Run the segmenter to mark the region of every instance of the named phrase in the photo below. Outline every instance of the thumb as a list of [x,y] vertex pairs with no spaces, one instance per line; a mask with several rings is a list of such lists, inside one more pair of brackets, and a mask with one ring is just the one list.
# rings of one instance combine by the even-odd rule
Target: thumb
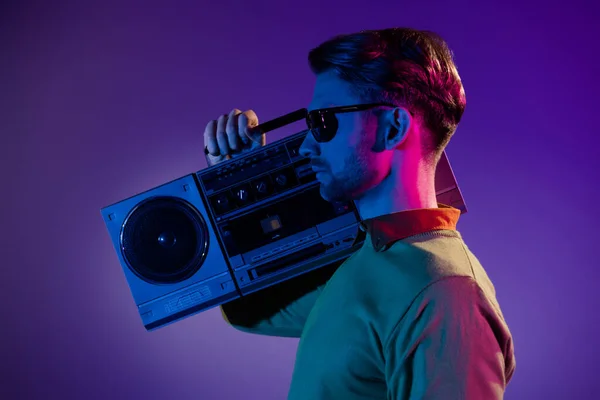
[[261,137],[265,135],[263,133],[258,127],[257,129],[258,124],[256,123],[247,127],[247,135],[253,143],[261,144]]

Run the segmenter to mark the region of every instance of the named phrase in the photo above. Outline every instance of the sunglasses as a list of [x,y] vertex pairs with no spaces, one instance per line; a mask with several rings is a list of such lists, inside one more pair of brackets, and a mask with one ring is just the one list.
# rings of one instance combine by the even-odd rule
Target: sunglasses
[[395,107],[397,106],[389,103],[371,103],[365,104],[333,107],[318,109],[309,111],[305,108],[300,109],[259,125],[255,129],[264,133],[304,119],[315,140],[320,143],[324,143],[333,139],[338,130],[338,120],[335,114],[363,111],[379,107]]

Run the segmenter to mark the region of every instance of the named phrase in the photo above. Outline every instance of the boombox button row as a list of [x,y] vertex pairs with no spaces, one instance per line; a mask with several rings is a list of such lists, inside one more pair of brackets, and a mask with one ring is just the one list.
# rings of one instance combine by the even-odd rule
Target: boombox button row
[[319,237],[319,235],[315,233],[307,237],[305,237],[294,242],[278,247],[274,249],[253,257],[250,262],[254,262],[286,250],[308,241],[315,239]]

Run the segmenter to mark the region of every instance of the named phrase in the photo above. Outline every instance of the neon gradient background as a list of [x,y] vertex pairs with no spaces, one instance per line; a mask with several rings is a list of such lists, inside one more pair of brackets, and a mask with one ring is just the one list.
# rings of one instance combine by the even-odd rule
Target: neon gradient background
[[[206,122],[234,108],[253,108],[263,121],[308,104],[313,81],[306,59],[307,50],[332,35],[364,29],[406,25],[440,32],[452,46],[468,97],[467,112],[447,152],[470,209],[458,227],[491,275],[515,339],[518,368],[506,399],[599,399],[598,358],[598,224],[597,199],[600,170],[598,144],[598,10],[593,1],[375,1],[303,1],[289,5],[282,1],[120,1],[4,2],[0,11],[1,53],[1,230],[1,399],[284,399],[290,382],[297,340],[251,336],[228,328],[216,308],[150,334],[144,331],[99,212],[102,207],[204,167],[201,136]],[[275,132],[268,142],[288,134]]]

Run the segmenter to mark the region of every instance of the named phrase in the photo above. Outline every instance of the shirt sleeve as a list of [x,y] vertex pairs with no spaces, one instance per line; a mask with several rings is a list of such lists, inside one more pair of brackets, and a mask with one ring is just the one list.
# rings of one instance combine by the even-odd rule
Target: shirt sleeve
[[415,299],[388,339],[384,348],[385,370],[389,399],[436,399],[487,400],[502,399],[508,382],[511,378],[515,367],[512,337],[497,305],[486,299],[476,282],[471,277],[451,277],[431,284]]
[[262,335],[299,338],[303,330],[306,320],[325,285],[343,261],[343,260],[270,287],[261,290],[228,303],[221,306],[221,311],[225,321],[240,331]]

